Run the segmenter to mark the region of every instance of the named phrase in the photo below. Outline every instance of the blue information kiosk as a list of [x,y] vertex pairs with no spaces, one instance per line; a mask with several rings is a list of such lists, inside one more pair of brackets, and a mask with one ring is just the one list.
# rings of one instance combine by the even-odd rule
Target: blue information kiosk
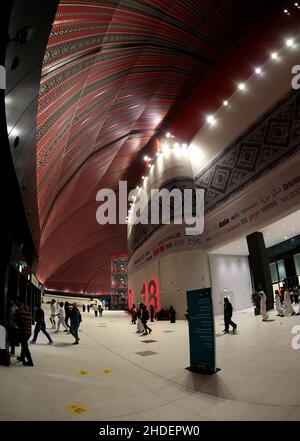
[[186,368],[192,371],[205,374],[213,374],[220,370],[216,368],[215,343],[215,337],[214,320],[212,298],[211,288],[206,288],[187,292],[188,319],[189,323],[190,360],[190,367]]

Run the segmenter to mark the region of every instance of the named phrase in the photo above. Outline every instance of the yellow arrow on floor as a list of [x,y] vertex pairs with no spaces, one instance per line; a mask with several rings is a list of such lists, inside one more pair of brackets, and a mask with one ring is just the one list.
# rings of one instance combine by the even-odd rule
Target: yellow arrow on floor
[[112,373],[112,370],[110,369],[103,369],[96,372],[103,374],[108,374]]
[[83,405],[84,404],[74,404],[72,405],[66,405],[65,408],[71,413],[77,416],[83,415],[83,414],[91,412],[91,410]]
[[80,376],[87,376],[91,375],[91,372],[87,370],[78,370],[80,371],[76,371],[75,374],[75,375]]

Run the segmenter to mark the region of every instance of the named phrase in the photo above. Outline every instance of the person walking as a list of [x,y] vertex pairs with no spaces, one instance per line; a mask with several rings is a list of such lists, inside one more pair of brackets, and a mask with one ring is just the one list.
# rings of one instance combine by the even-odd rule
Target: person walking
[[137,316],[137,312],[135,304],[133,304],[131,310],[130,309],[131,318],[131,322],[132,324],[136,324]]
[[143,304],[141,303],[139,303],[136,311],[137,315],[137,333],[142,333],[144,329],[141,319],[142,315],[142,310]]
[[155,308],[153,304],[151,303],[149,308],[150,312],[150,318],[151,322],[154,322]]
[[52,329],[55,329],[56,324],[55,320],[56,312],[56,304],[55,306],[56,300],[54,299],[52,299],[50,307],[50,321],[52,325]]
[[15,316],[17,308],[17,306],[14,301],[11,301],[10,304],[9,316],[8,327],[8,341],[10,345],[11,350],[10,351],[11,356],[15,356],[15,346],[19,346],[18,337],[18,330],[17,325],[15,320]]
[[67,300],[64,305],[65,315],[65,323],[68,329],[66,330],[63,331],[65,332],[70,332],[70,327],[69,323],[70,315],[71,311],[69,302]]
[[94,304],[93,309],[94,309],[95,317],[99,316],[98,315],[98,309],[97,304]]
[[82,307],[83,313],[85,313],[85,312],[86,307],[84,303]]
[[72,344],[75,345],[79,344],[78,330],[81,322],[82,320],[80,312],[78,308],[78,304],[76,303],[74,303],[71,312],[70,319],[71,327],[70,331],[74,338],[75,338],[75,342]]
[[58,319],[57,328],[55,332],[58,333],[59,331],[59,330],[61,323],[67,332],[68,330],[68,328],[65,322],[65,316],[64,303],[62,302],[60,302],[60,306],[57,316],[58,314]]
[[102,317],[103,311],[102,305],[99,305],[98,309],[99,315],[99,317]]
[[266,294],[265,295],[264,291],[259,291],[259,294],[261,298],[260,301],[260,312],[263,321],[267,321],[269,319],[269,315],[267,314],[266,305],[266,299],[267,301]]
[[90,304],[88,304],[87,307],[87,311],[89,314],[90,310]]
[[236,325],[232,320],[232,318],[233,310],[232,305],[227,297],[225,297],[224,300],[224,316],[225,328],[223,332],[225,333],[229,333],[229,328],[230,324],[233,328],[233,331],[235,331],[237,327],[237,323]]
[[282,318],[283,314],[283,310],[280,299],[280,295],[279,290],[276,290],[275,293],[275,307],[277,312],[277,316],[281,316]]
[[151,328],[147,326],[147,322],[149,319],[149,312],[146,305],[143,305],[142,310],[142,315],[141,319],[143,327],[144,327],[144,331],[143,335],[147,335],[149,330],[149,334],[151,334],[152,330]]
[[290,294],[288,289],[285,285],[284,287],[284,296],[283,311],[283,315],[286,316],[290,315],[294,315],[296,314],[291,302]]
[[31,314],[28,307],[22,302],[17,302],[18,309],[16,309],[15,318],[18,329],[19,336],[19,340],[21,345],[21,352],[20,357],[17,357],[17,360],[22,361],[24,366],[34,366],[31,355],[28,345],[28,341],[31,335],[32,329],[32,319]]
[[31,344],[35,344],[36,343],[39,332],[42,331],[47,338],[48,340],[48,344],[53,344],[53,341],[46,329],[45,317],[43,309],[40,306],[36,311],[35,318],[36,324],[35,326],[33,338],[30,342]]

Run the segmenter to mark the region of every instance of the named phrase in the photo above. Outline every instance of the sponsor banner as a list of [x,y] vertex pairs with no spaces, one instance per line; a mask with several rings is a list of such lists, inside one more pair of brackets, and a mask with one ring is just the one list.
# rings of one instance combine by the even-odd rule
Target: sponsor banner
[[129,264],[129,274],[133,271],[137,271],[151,263],[174,252],[202,249],[210,250],[247,235],[259,228],[263,227],[285,216],[300,207],[300,182],[299,161],[295,159],[292,165],[271,177],[262,180],[259,186],[255,184],[253,190],[245,189],[243,193],[237,196],[235,201],[231,201],[229,206],[220,212],[210,214],[205,220],[204,233],[198,236],[186,236],[184,226],[180,225],[166,225],[153,234],[133,255]]
[[229,207],[222,211],[222,214],[213,215],[205,222],[204,243],[204,247],[208,250],[216,246],[220,246],[226,242],[249,234],[259,228],[266,226],[280,218],[285,216],[300,206],[300,178],[299,163],[295,160],[292,166],[278,174],[274,175],[273,178],[263,182],[255,191],[253,190],[244,196],[238,197]]

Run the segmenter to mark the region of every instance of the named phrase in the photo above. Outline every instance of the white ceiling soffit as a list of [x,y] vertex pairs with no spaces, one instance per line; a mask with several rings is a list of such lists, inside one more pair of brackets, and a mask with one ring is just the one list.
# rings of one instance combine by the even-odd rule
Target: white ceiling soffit
[[[300,234],[300,210],[298,210],[293,213],[285,217],[278,221],[273,223],[266,227],[257,231],[263,232],[265,243],[267,248],[292,238]],[[228,255],[233,255],[246,256],[249,254],[246,239],[246,237],[244,237],[231,243],[221,247],[209,253],[209,254]]]
[[[292,80],[295,75],[292,74],[292,67],[299,64],[299,56],[300,38],[296,38],[293,46],[285,46],[278,51],[272,53],[277,55],[276,59],[272,58],[271,52],[268,60],[264,65],[260,66],[261,72],[256,74],[257,66],[253,66],[253,74],[247,81],[241,82],[239,78],[232,78],[232,81],[236,83],[237,91],[230,97],[223,97],[228,102],[228,106],[222,105],[215,114],[210,116],[209,122],[204,125],[190,143],[189,150],[189,155],[192,160],[193,171],[194,177],[198,174],[210,163],[215,156],[221,152],[266,112],[278,101],[290,91],[292,90]],[[238,87],[243,83],[242,90]]]

